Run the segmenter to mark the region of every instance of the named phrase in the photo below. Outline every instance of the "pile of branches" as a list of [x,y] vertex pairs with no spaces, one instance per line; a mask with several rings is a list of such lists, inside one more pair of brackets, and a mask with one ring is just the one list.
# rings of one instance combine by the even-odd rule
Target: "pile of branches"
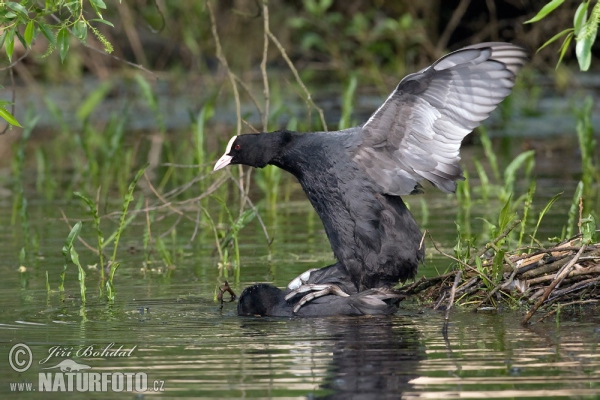
[[[528,254],[504,254],[504,268],[501,278],[494,280],[486,274],[493,260],[493,254],[483,253],[478,255],[482,260],[482,268],[476,268],[449,255],[442,253],[457,262],[459,266],[457,270],[432,278],[423,278],[409,285],[404,286],[399,289],[409,295],[418,296],[422,301],[431,303],[435,309],[446,307],[446,319],[451,306],[455,303],[468,307],[475,311],[498,309],[500,305],[523,306],[530,309],[522,321],[525,325],[539,308],[547,311],[540,321],[551,315],[564,306],[600,302],[600,244],[584,244],[580,235],[550,248],[541,248]],[[493,241],[486,248],[495,248]]]

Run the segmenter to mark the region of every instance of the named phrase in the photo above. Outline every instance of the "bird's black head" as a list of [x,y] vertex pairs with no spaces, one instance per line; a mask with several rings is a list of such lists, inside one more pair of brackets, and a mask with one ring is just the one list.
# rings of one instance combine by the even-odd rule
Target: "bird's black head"
[[271,133],[247,134],[232,137],[229,142],[223,156],[217,162],[214,168],[215,171],[224,167],[230,164],[241,164],[259,168],[263,168],[272,161],[279,155],[280,155],[291,136],[290,132],[275,132]]
[[268,284],[256,284],[245,289],[240,296],[238,304],[238,315],[245,316],[252,316],[259,315],[263,316],[268,315],[275,315],[277,308],[286,307],[290,308],[290,316],[291,314],[291,307],[287,306],[283,293],[280,289]]

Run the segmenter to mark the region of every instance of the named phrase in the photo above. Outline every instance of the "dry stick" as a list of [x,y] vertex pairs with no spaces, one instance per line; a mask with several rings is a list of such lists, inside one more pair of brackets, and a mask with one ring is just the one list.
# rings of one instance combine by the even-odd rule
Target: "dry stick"
[[25,53],[19,58],[10,64],[4,67],[0,68],[0,71],[9,70],[11,69],[17,64],[24,59],[29,55],[31,49],[27,49]]
[[257,110],[261,116],[263,115],[263,111],[258,101],[254,95],[251,91],[248,85],[244,82],[236,75],[234,75],[235,80],[236,80],[244,90],[251,100],[257,109]]
[[444,50],[447,45],[451,35],[459,24],[470,3],[470,0],[461,0],[461,1],[453,13],[450,20],[447,25],[440,38],[436,47],[439,54]]
[[596,276],[596,277],[577,282],[570,286],[566,288],[554,291],[554,296],[546,300],[546,302],[549,303],[553,302],[563,296],[574,292],[579,291],[588,287],[596,284],[600,280],[600,276]]
[[[146,211],[146,220],[148,236],[148,241],[149,245],[153,245],[153,241],[151,229],[151,225],[149,211]],[[148,199],[146,199],[146,208],[148,208]]]
[[237,135],[241,134],[241,108],[239,95],[237,86],[234,74],[230,69],[226,58],[223,52],[217,30],[216,22],[213,11],[212,6],[210,1],[206,1],[207,9],[208,9],[211,23],[211,31],[215,42],[216,50],[216,54],[217,58],[224,68],[232,86],[236,108],[236,114],[237,120],[236,133]]
[[[98,249],[88,244],[85,240],[80,237],[82,236],[78,236],[78,240],[87,248],[96,254],[99,254]],[[72,226],[69,221],[66,215],[62,209],[60,209],[61,215],[62,213],[62,218],[69,228],[69,230],[72,230]],[[100,266],[101,269],[104,266]]]
[[[207,0],[206,3],[210,18],[212,34],[216,45],[216,54],[217,58],[225,70],[232,86],[236,108],[236,135],[240,135],[242,126],[241,107],[239,94],[236,82],[235,74],[230,69],[226,58],[223,52],[217,30],[217,26],[212,7],[211,2]],[[243,169],[241,165],[238,165],[239,179],[239,187],[244,196],[241,197],[240,212],[245,208],[245,203],[247,196],[244,187],[243,174]]]
[[144,172],[144,177],[148,185],[151,190],[160,201],[170,209],[176,213],[180,214],[180,215],[184,214],[183,212],[177,209],[172,206],[172,202],[169,202],[160,195],[156,190],[148,177],[146,172]]
[[450,296],[446,310],[445,316],[445,320],[447,321],[449,320],[449,316],[450,310],[454,302],[455,292],[456,294],[456,289],[460,281],[461,276],[463,272],[459,270],[456,275],[455,278],[453,285],[451,289]]
[[265,107],[265,111],[263,115],[262,114],[263,131],[267,132],[268,121],[269,117],[270,97],[270,92],[268,78],[266,69],[268,50],[269,40],[268,36],[269,28],[269,15],[268,2],[267,0],[263,0],[263,15],[264,27],[263,50],[263,55],[260,66],[263,80],[264,89]]
[[548,297],[553,290],[566,276],[571,270],[585,249],[586,245],[582,245],[581,249],[579,251],[563,271],[546,289],[541,297],[534,306],[527,314],[523,320],[521,324],[527,324],[529,320],[537,310]]
[[143,47],[136,29],[135,28],[135,23],[131,14],[129,7],[126,3],[119,2],[117,5],[117,9],[123,21],[122,26],[128,39],[136,59],[140,64],[145,65],[149,64],[144,51]]
[[[258,212],[252,201],[251,201],[248,196],[247,201],[248,203],[258,219],[261,226],[263,230],[265,237],[267,240],[269,251],[270,252],[272,240],[269,237],[267,229],[262,218]],[[229,170],[228,171],[229,175],[235,184],[237,185],[241,192],[242,188],[238,186],[238,183]]]
[[267,30],[266,33],[276,46],[290,69],[294,75],[297,82],[303,90],[306,96],[306,100],[319,114],[322,125],[324,130],[326,131],[328,130],[327,125],[325,121],[323,110],[315,104],[308,90],[301,79],[297,71],[292,62],[289,58],[283,46],[273,34],[270,30]]

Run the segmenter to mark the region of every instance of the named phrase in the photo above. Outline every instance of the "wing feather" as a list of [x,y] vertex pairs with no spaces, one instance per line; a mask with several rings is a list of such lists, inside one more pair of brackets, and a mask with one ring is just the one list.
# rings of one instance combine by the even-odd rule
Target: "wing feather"
[[358,145],[353,150],[353,158],[382,188],[386,194],[403,195],[419,191],[419,181],[426,179],[445,192],[453,192],[456,188],[456,180],[463,179],[459,163],[460,159],[459,150],[463,138],[480,125],[511,91],[517,74],[527,60],[528,52],[523,48],[507,43],[484,43],[464,48],[449,54],[437,61],[431,66],[404,78],[384,103],[360,129]]

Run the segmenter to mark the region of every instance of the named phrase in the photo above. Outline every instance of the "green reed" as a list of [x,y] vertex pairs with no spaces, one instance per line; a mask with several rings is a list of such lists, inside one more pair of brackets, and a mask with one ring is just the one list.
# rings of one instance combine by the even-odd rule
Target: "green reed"
[[74,246],[74,242],[79,236],[82,226],[81,220],[75,224],[68,235],[64,245],[62,249],[62,253],[65,259],[63,271],[61,274],[61,281],[59,287],[59,292],[64,292],[64,282],[67,269],[70,263],[74,264],[78,269],[78,279],[80,287],[80,292],[82,304],[85,305],[86,301],[86,286],[85,282],[86,274],[79,260],[79,256]]
[[120,263],[116,261],[118,247],[121,235],[124,229],[127,225],[127,221],[126,218],[130,204],[134,199],[133,193],[139,180],[144,173],[148,165],[146,165],[139,170],[130,184],[127,192],[123,200],[122,210],[117,228],[114,235],[114,242],[113,253],[110,262],[110,270],[108,279],[106,282],[107,297],[110,302],[113,302],[116,294],[114,289],[113,280],[116,272],[120,265]]
[[88,207],[90,213],[92,217],[96,231],[97,241],[97,249],[99,257],[100,281],[99,283],[101,288],[105,280],[104,273],[104,256],[103,252],[104,246],[104,236],[100,227],[100,220],[96,203],[87,197],[82,194],[78,192],[74,192],[73,195],[80,198]]

